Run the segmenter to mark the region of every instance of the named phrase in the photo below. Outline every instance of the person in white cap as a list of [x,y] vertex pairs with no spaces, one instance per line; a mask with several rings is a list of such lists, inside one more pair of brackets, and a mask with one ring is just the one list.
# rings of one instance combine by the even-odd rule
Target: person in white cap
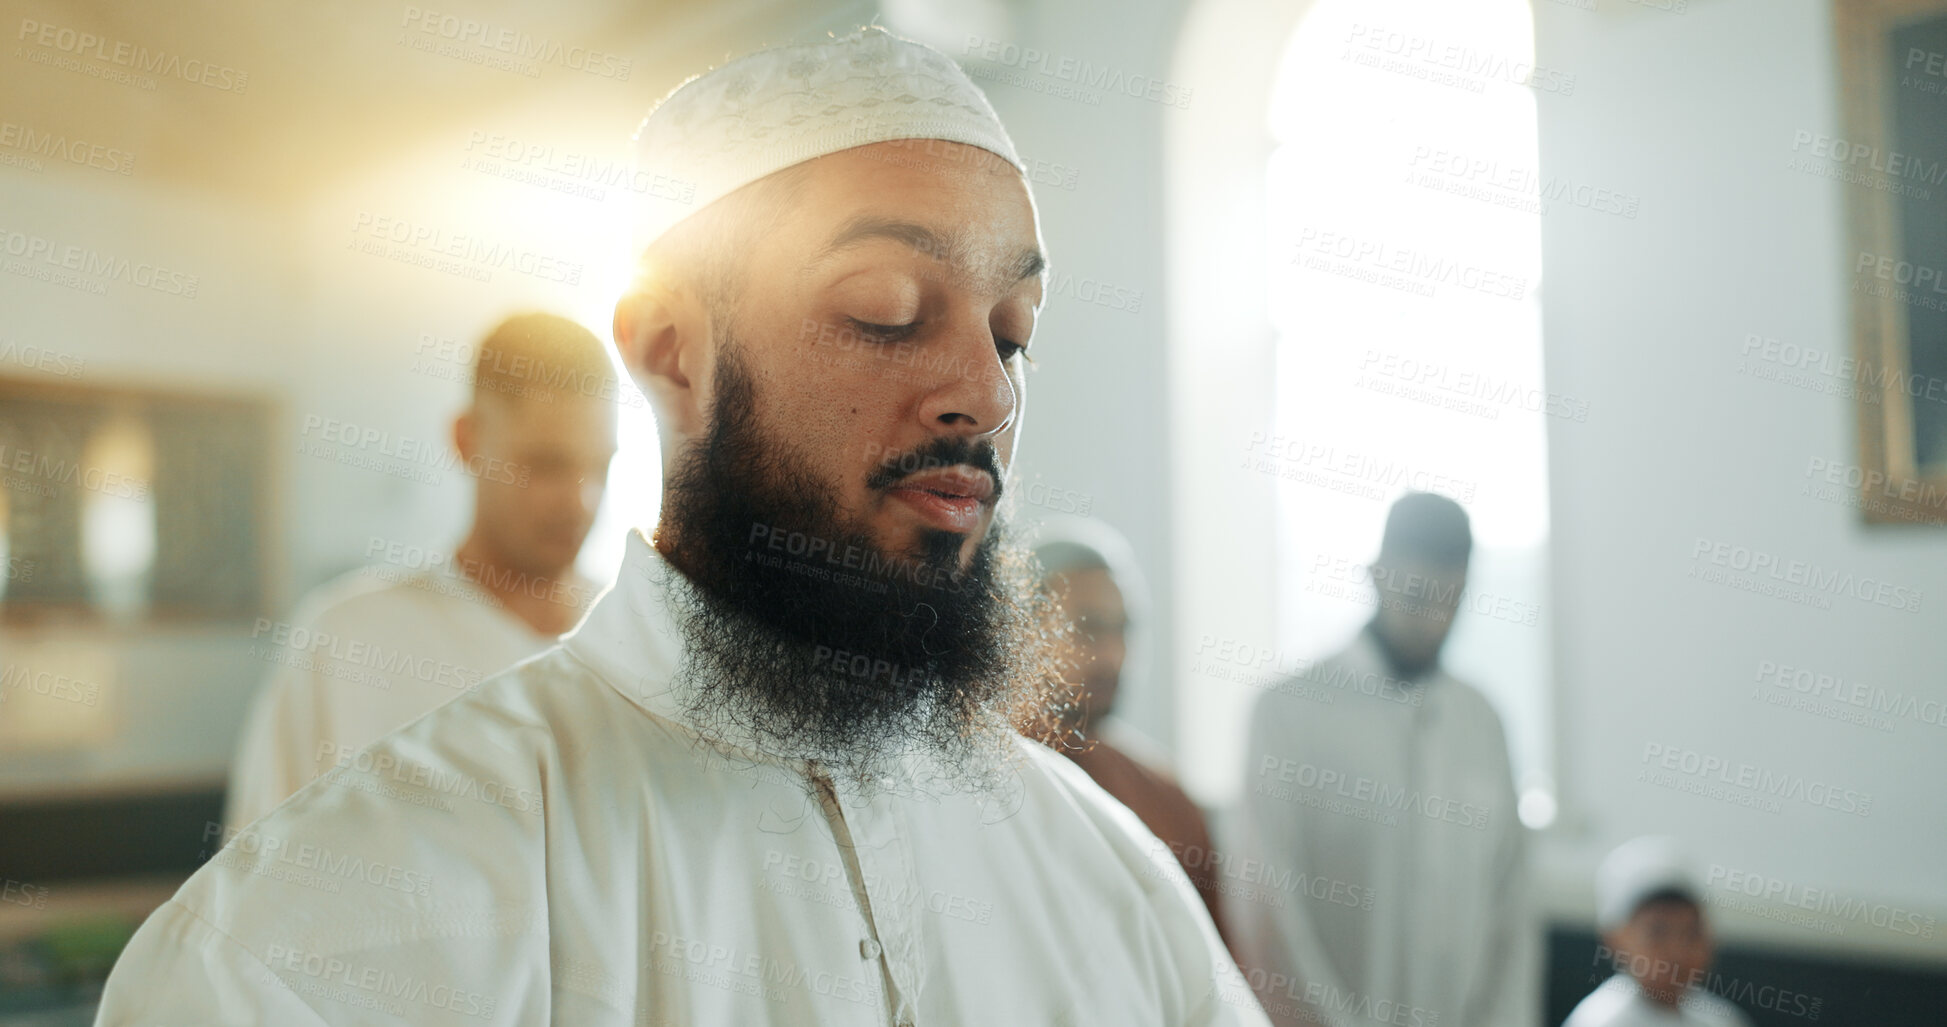
[[1678,843],[1669,837],[1645,836],[1625,842],[1606,857],[1596,873],[1597,925],[1616,972],[1577,1005],[1563,1027],[1749,1027],[1750,1021],[1736,1006],[1702,987],[1712,963],[1713,944],[1700,896]]
[[1401,1023],[1447,1027],[1532,1027],[1541,1020],[1540,941],[1527,875],[1525,827],[1520,823],[1502,723],[1483,693],[1441,667],[1440,656],[1464,589],[1472,539],[1467,513],[1450,498],[1409,492],[1391,506],[1372,574],[1377,609],[1371,621],[1342,653],[1302,667],[1287,688],[1268,690],[1254,706],[1244,753],[1245,795],[1228,833],[1231,866],[1258,866],[1260,880],[1326,882],[1339,891],[1296,901],[1284,887],[1225,890],[1226,918],[1240,963],[1275,1024],[1361,1027]]
[[275,667],[253,701],[230,773],[224,821],[234,830],[246,826],[348,755],[498,672],[553,645],[585,613],[598,588],[575,573],[574,564],[600,505],[616,446],[615,375],[601,340],[580,325],[555,315],[531,312],[506,319],[482,340],[472,362],[471,400],[452,425],[458,462],[474,480],[473,523],[452,554],[421,554],[391,540],[375,539],[368,550],[376,558],[401,549],[393,564],[361,569],[327,583],[305,598],[289,622],[260,622],[252,650]]
[[1027,722],[1054,724],[1073,691],[1057,677],[1052,610],[996,513],[1022,421],[1025,351],[1043,300],[1044,257],[1025,173],[992,107],[954,62],[928,47],[873,31],[748,55],[678,87],[641,127],[643,163],[684,198],[646,213],[640,273],[613,318],[621,361],[654,404],[667,470],[655,539],[633,532],[617,582],[564,642],[388,735],[305,788],[229,844],[140,928],[109,979],[102,1024],[1133,1024],[1263,1024],[1190,881],[1135,817],[1063,758],[1016,733]]

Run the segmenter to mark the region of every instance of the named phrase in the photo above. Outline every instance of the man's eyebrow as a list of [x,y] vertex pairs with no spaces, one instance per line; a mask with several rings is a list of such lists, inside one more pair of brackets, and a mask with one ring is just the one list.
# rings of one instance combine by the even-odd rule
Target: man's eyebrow
[[[804,269],[808,272],[845,249],[874,239],[887,239],[904,243],[922,254],[957,263],[956,256],[966,248],[963,238],[957,233],[942,234],[925,225],[891,218],[862,215],[849,221]],[[1026,249],[1016,258],[1008,285],[1040,274],[1046,267],[1046,260],[1038,250]]]
[[957,238],[943,235],[924,225],[895,219],[861,215],[850,220],[813,259],[807,266],[807,271],[847,248],[875,239],[888,239],[904,243],[922,253],[942,257],[952,252],[959,242]]

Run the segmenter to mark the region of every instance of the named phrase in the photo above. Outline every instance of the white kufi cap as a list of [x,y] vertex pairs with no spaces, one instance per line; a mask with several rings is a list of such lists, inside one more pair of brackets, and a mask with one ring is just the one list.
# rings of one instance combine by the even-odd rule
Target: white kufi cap
[[952,59],[934,49],[873,27],[839,38],[763,50],[732,61],[683,83],[653,109],[636,133],[637,170],[651,176],[633,238],[637,255],[688,216],[740,187],[803,161],[854,147],[891,140],[934,139],[971,145],[997,154],[1019,169],[1022,163],[988,99]]
[[1681,848],[1675,839],[1662,836],[1643,836],[1625,842],[1609,854],[1598,868],[1596,884],[1598,929],[1608,931],[1626,923],[1645,899],[1662,892],[1677,892],[1699,902],[1700,896]]

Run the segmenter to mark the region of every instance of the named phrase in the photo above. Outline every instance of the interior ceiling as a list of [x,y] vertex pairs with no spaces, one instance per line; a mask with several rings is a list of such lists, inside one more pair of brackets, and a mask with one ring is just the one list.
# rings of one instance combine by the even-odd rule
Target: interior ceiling
[[[550,142],[615,153],[650,104],[686,77],[757,43],[872,21],[873,4],[811,5],[791,0],[746,0],[725,4],[651,0],[556,0],[544,6],[500,0],[417,3],[117,3],[110,0],[0,0],[11,42],[0,60],[0,120],[136,154],[131,178],[275,203],[290,203],[445,131],[508,127],[508,117],[543,118]],[[448,41],[407,24],[408,11],[433,12],[631,60],[629,77],[618,81],[548,62],[534,77],[414,49],[410,39]],[[250,76],[241,93],[156,74],[154,90],[113,82],[34,60],[58,55],[89,67],[113,69],[112,63],[37,45],[29,21],[102,38],[109,52],[118,44],[236,69]],[[47,175],[101,174],[47,161]],[[476,44],[462,48],[478,55],[493,52]]]

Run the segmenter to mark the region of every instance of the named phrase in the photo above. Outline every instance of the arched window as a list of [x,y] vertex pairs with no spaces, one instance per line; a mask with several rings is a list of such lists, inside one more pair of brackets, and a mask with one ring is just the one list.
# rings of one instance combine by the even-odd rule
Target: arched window
[[1484,688],[1504,717],[1529,824],[1553,819],[1547,556],[1546,434],[1552,418],[1576,418],[1574,403],[1545,390],[1539,332],[1540,217],[1548,198],[1537,160],[1535,91],[1551,84],[1533,62],[1531,12],[1525,0],[1317,0],[1288,7],[1240,0],[1200,0],[1188,11],[1174,75],[1196,85],[1202,116],[1166,125],[1171,204],[1171,338],[1178,608],[1175,671],[1184,781],[1203,800],[1226,805],[1241,783],[1233,749],[1252,704],[1277,675],[1340,646],[1373,612],[1366,562],[1375,555],[1389,502],[1408,488],[1450,493],[1470,510],[1477,540],[1468,596],[1448,650],[1449,667]]
[[1374,599],[1366,563],[1377,550],[1389,501],[1408,489],[1444,493],[1462,502],[1471,516],[1476,543],[1468,587],[1447,651],[1447,666],[1487,691],[1504,718],[1529,822],[1552,820],[1547,721],[1547,419],[1576,414],[1544,385],[1538,299],[1543,182],[1538,169],[1531,13],[1525,0],[1320,0],[1293,33],[1271,97],[1269,125],[1275,143],[1266,172],[1266,306],[1276,335],[1275,431],[1287,443],[1275,491],[1279,636],[1304,656],[1327,654],[1372,617]]

